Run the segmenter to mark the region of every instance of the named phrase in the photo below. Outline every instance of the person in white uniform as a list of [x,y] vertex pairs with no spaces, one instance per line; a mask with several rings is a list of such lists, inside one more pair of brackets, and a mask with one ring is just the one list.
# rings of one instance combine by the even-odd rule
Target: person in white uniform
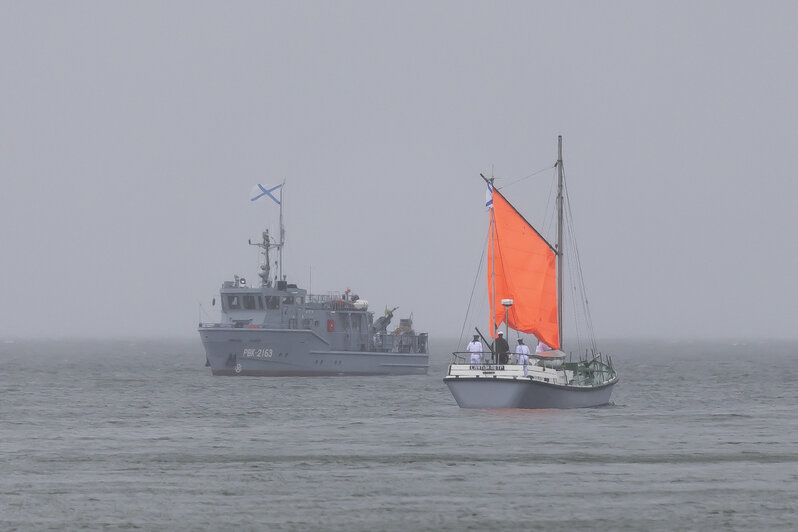
[[529,355],[530,351],[528,347],[524,344],[524,340],[520,337],[518,340],[518,346],[516,347],[517,363],[523,365],[524,376],[527,376],[529,360]]
[[470,364],[480,364],[482,361],[483,345],[479,339],[479,335],[474,335],[473,340],[468,344],[467,349],[470,353]]

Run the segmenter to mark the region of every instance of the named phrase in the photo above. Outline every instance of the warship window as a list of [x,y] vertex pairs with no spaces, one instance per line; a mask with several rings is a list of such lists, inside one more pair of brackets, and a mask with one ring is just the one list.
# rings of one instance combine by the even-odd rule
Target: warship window
[[255,309],[255,296],[251,295],[244,295],[243,298],[243,307],[248,310],[252,310]]
[[232,296],[228,296],[228,309],[239,309],[240,307],[239,297],[235,295],[230,295]]
[[279,307],[279,296],[266,296],[266,307],[269,309],[278,309]]
[[283,299],[283,304],[293,304],[294,302],[294,297],[292,296],[284,296]]
[[263,300],[261,296],[257,296],[257,299],[258,309],[263,310],[264,308],[263,304]]
[[296,304],[300,305],[304,304],[304,298],[302,297],[296,297],[295,300]]

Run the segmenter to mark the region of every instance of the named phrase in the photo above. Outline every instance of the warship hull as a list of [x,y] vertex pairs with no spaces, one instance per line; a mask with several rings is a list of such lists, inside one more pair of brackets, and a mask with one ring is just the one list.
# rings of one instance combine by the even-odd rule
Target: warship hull
[[617,379],[601,386],[591,387],[568,386],[536,381],[528,378],[495,378],[475,376],[471,377],[449,377],[443,378],[460,408],[481,408],[488,409],[505,408],[528,409],[560,409],[594,407],[608,404]]
[[201,327],[199,331],[212,374],[219,376],[293,376],[370,375],[414,375],[427,374],[429,358],[428,353],[389,351],[373,351],[364,346],[363,350],[337,349],[329,340],[310,330],[274,329],[232,329],[228,327]]

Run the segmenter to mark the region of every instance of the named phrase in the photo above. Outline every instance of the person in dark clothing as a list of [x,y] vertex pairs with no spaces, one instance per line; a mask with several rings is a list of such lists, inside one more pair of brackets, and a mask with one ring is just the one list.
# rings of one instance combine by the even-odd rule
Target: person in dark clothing
[[501,364],[507,364],[509,360],[509,345],[507,341],[503,336],[503,332],[499,331],[496,339],[495,346],[496,353],[498,357],[498,362]]

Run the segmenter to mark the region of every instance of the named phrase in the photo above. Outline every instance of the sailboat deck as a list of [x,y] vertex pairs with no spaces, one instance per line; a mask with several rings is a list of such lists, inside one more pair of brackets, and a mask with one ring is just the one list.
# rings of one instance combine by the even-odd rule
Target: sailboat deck
[[593,368],[588,368],[578,362],[564,363],[561,368],[555,369],[537,365],[526,365],[526,376],[523,364],[450,364],[446,379],[483,379],[526,380],[554,385],[589,389],[608,384],[617,378],[615,372],[607,366],[595,363]]

